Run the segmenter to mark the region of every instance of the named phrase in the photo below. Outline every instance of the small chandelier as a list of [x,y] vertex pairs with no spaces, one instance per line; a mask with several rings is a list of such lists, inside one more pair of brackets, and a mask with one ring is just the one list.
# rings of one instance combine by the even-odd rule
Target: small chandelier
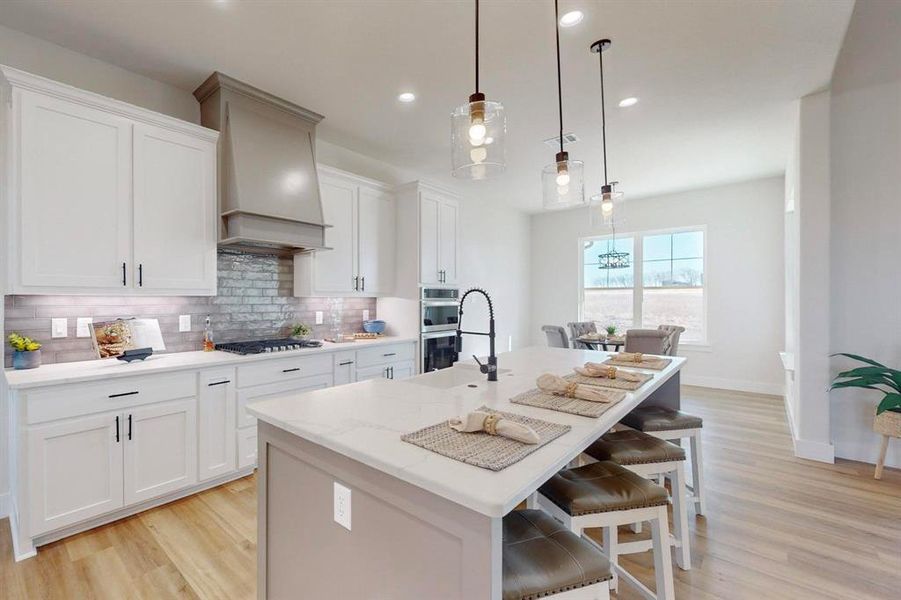
[[556,44],[559,133],[560,150],[555,157],[555,161],[542,169],[543,207],[551,210],[581,206],[585,204],[584,190],[584,165],[582,161],[569,160],[569,154],[563,150],[563,129],[562,86],[560,52],[558,1],[555,0],[555,22]]
[[606,142],[606,125],[603,53],[612,46],[612,42],[608,38],[594,42],[590,47],[591,52],[598,54],[599,60],[601,92],[602,149],[603,159],[604,183],[599,194],[592,195],[589,202],[590,224],[593,228],[608,226],[612,227],[623,222],[623,205],[625,198],[623,193],[616,191],[614,186],[619,182],[608,182]]
[[461,179],[480,180],[502,173],[505,169],[505,150],[506,118],[503,105],[499,102],[486,100],[485,95],[479,91],[479,0],[475,0],[475,93],[471,94],[467,103],[456,108],[452,114],[452,175]]
[[608,243],[608,251],[598,255],[598,268],[602,270],[619,269],[627,268],[631,266],[630,254],[627,252],[616,252],[615,227],[614,225],[612,238]]

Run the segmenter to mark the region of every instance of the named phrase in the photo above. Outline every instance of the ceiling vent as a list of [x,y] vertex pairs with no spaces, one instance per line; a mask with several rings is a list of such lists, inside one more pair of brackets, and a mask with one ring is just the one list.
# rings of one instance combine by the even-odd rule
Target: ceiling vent
[[[581,141],[574,133],[568,132],[569,133],[564,133],[562,137],[564,146]],[[554,136],[554,137],[543,140],[543,143],[551,147],[556,148],[560,148],[560,136]]]

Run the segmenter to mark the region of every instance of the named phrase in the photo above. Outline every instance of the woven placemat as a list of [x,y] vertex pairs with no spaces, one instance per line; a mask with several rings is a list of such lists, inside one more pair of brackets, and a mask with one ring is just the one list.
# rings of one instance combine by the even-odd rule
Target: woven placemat
[[639,381],[628,381],[620,378],[612,379],[601,377],[589,377],[574,373],[562,377],[567,381],[582,384],[606,388],[633,391],[637,389],[652,379],[654,375],[629,371],[629,373],[638,377]]
[[655,370],[661,370],[667,367],[672,361],[672,359],[668,358],[653,356],[655,357],[643,357],[641,364],[633,361],[622,361],[618,360],[615,354],[601,364],[608,364],[616,366],[621,366],[646,369]]
[[517,462],[558,437],[570,431],[571,427],[521,415],[493,410],[483,406],[475,410],[501,415],[502,418],[526,425],[534,430],[539,437],[538,444],[527,444],[500,436],[494,436],[483,432],[473,433],[465,433],[456,431],[450,427],[447,421],[403,435],[401,440],[465,463],[494,471],[499,471]]
[[625,392],[614,390],[595,390],[611,398],[609,402],[605,403],[565,397],[534,389],[511,398],[511,403],[520,404],[583,416],[597,418],[626,396]]

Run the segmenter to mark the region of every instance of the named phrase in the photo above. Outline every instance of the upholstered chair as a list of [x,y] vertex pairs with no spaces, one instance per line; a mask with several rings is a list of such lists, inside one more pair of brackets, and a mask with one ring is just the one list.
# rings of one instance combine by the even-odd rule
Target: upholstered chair
[[563,327],[552,325],[546,325],[541,328],[546,335],[548,344],[549,347],[562,348],[568,348],[569,346],[567,335]]
[[576,349],[593,349],[591,346],[577,341],[578,337],[591,333],[597,333],[596,323],[592,321],[586,322],[573,322],[567,323],[571,338],[572,347]]
[[671,356],[675,356],[677,353],[681,333],[685,331],[685,327],[674,325],[659,325],[658,330],[667,332],[668,336],[669,335],[665,349],[665,354]]
[[626,332],[625,352],[639,352],[645,354],[660,355],[664,355],[666,350],[669,333],[657,329],[631,329]]

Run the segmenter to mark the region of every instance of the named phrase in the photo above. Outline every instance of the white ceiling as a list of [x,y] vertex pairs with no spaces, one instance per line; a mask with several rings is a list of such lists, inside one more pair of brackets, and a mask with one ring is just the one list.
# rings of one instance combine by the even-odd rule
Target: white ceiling
[[[190,91],[216,69],[327,116],[320,128],[321,138],[442,180],[449,174],[449,113],[473,91],[473,3],[469,0],[340,0],[324,1],[206,0],[154,2],[142,0],[4,0],[0,13],[2,24]],[[585,160],[589,192],[601,185],[598,57],[588,51],[590,43],[605,36],[613,39],[613,48],[604,55],[608,98],[608,146],[610,178],[622,182],[621,189],[633,198],[783,173],[791,141],[791,101],[827,86],[854,0],[642,0],[561,0],[561,13],[578,7],[587,15],[581,24],[561,31],[565,128],[582,139],[568,148],[573,159]],[[475,194],[496,198],[529,211],[541,210],[539,170],[553,159],[555,151],[541,142],[557,133],[553,6],[551,0],[482,0],[482,89],[490,99],[502,101],[508,113],[507,172],[495,181],[467,183]],[[627,110],[615,107],[619,98],[638,95],[640,102]],[[407,89],[419,96],[411,106],[399,103],[395,97]]]

